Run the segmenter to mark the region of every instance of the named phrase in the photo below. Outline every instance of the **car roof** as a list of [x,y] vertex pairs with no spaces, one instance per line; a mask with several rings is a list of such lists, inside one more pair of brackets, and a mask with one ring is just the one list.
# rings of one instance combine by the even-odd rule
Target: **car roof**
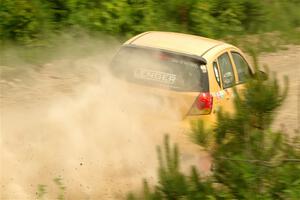
[[170,32],[166,32],[150,31],[151,32],[146,32],[138,35],[132,38],[125,43],[126,44],[148,47],[157,48],[172,51],[193,55],[202,56],[211,49],[215,47],[220,45],[225,44],[224,42],[203,37],[192,35],[187,34]]

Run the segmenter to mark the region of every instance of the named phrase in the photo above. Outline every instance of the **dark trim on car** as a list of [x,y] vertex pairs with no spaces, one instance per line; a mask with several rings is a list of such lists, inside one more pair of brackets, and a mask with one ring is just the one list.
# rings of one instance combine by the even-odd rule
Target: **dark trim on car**
[[173,51],[159,48],[150,47],[138,45],[130,44],[125,44],[127,45],[123,45],[123,47],[138,48],[154,50],[158,50],[163,52],[175,54],[180,56],[184,56],[199,60],[202,63],[200,64],[206,65],[207,63],[206,59],[205,59],[201,56],[196,55],[192,54],[189,54],[178,52]]

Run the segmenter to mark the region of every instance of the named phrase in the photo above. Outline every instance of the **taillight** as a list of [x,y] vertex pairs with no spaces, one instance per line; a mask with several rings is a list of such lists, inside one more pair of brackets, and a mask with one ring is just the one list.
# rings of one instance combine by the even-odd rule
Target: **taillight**
[[204,93],[200,93],[189,112],[189,115],[199,115],[210,114],[212,109],[213,103],[213,96],[208,92]]

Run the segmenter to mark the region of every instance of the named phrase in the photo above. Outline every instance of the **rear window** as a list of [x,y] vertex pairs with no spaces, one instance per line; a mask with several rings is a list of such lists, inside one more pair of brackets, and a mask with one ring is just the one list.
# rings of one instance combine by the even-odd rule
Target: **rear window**
[[201,65],[201,61],[185,55],[162,51],[155,49],[132,47],[122,47],[111,63],[111,69],[113,74],[118,77],[134,83],[149,85],[155,87],[159,87],[183,91],[208,91],[208,79],[207,70],[205,65]]

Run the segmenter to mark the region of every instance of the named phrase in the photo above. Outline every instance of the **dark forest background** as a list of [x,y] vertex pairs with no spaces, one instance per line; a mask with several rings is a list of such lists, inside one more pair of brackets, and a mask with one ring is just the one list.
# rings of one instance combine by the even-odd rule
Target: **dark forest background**
[[125,38],[132,36],[138,33],[150,30],[157,30],[183,32],[190,33],[215,38],[222,38],[229,35],[255,34],[260,33],[278,31],[288,31],[300,26],[300,0],[168,0],[164,1],[158,0],[13,0],[1,0],[0,7],[0,36],[3,41],[12,41],[19,44],[26,45],[48,45],[49,39],[67,31],[76,37],[83,30],[89,34],[93,35],[102,34]]

